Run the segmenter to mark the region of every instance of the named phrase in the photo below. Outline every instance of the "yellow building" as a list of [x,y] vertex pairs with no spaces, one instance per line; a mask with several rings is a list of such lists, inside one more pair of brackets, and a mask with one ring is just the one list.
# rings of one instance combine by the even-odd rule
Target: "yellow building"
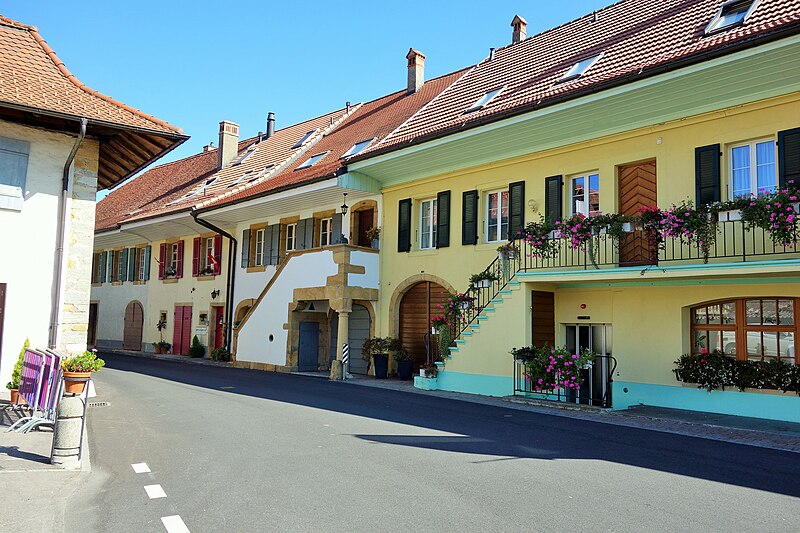
[[[717,390],[709,392],[676,380],[674,361],[684,354],[720,351],[739,360],[798,362],[794,347],[800,318],[800,249],[795,238],[782,244],[768,231],[748,227],[735,213],[720,213],[705,263],[697,243],[667,235],[660,246],[635,224],[622,235],[600,235],[576,249],[556,232],[548,241],[558,249],[552,257],[540,257],[536,247],[523,239],[526,225],[543,217],[553,223],[580,214],[620,213],[638,218],[642,207],[657,206],[663,210],[690,201],[699,206],[774,191],[800,182],[800,33],[795,3],[701,1],[682,9],[643,0],[630,0],[525,40],[525,21],[515,17],[513,44],[495,51],[390,136],[348,163],[349,174],[378,182],[382,188],[384,240],[380,264],[379,332],[400,338],[422,361],[433,352],[430,318],[443,312],[447,294],[470,289],[469,276],[488,270],[498,278],[487,288],[467,292],[477,300],[453,325],[454,342],[440,369],[436,385],[440,389],[495,395],[537,395],[509,350],[528,345],[565,344],[572,354],[586,347],[600,355],[584,374],[585,387],[571,401],[620,408],[640,404],[800,421],[800,399],[795,392]],[[504,266],[496,248],[512,238],[521,251]]]

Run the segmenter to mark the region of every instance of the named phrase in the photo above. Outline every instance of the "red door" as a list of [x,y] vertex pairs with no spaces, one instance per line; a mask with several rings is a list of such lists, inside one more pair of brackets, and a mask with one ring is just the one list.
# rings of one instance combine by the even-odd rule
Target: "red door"
[[192,336],[191,334],[192,306],[175,306],[173,340],[173,354],[188,355]]
[[215,331],[214,342],[212,349],[220,348],[224,346],[224,329],[223,306],[217,306],[213,308],[213,318],[215,327]]

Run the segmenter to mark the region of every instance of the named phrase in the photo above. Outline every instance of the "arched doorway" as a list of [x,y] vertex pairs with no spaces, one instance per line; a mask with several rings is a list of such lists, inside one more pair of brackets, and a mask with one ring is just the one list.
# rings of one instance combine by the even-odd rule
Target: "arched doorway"
[[[425,363],[427,355],[427,346],[430,341],[431,327],[430,323],[431,317],[443,314],[443,308],[445,304],[448,291],[442,286],[436,283],[428,281],[422,281],[412,286],[403,294],[399,308],[399,336],[404,348],[410,352],[414,360],[415,368]],[[435,351],[435,343],[431,343],[430,348]]]
[[127,305],[124,316],[123,348],[127,350],[141,351],[142,347],[143,313],[142,305],[137,301],[132,301]]

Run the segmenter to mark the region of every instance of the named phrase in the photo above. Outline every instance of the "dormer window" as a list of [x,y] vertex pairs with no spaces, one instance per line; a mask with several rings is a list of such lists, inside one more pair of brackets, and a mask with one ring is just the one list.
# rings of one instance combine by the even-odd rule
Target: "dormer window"
[[301,147],[309,141],[312,136],[316,134],[316,133],[320,130],[317,129],[310,131],[303,135],[304,136],[292,146],[292,149],[296,149]]
[[341,156],[343,158],[355,155],[365,149],[371,143],[376,139],[375,138],[364,140],[359,142],[354,145],[346,152]]
[[471,112],[482,109],[487,105],[503,91],[506,87],[502,87],[490,91],[486,93],[481,97],[471,106],[465,112]]
[[302,164],[295,169],[298,170],[308,168],[312,166],[325,157],[329,152],[323,152],[325,153],[317,154],[312,156]]
[[580,61],[579,61],[572,66],[558,81],[562,82],[577,78],[583,75],[587,71],[598,61],[603,57],[603,53]]
[[760,2],[760,0],[732,0],[723,4],[715,16],[706,28],[705,33],[708,34],[726,30],[739,25],[743,24]]

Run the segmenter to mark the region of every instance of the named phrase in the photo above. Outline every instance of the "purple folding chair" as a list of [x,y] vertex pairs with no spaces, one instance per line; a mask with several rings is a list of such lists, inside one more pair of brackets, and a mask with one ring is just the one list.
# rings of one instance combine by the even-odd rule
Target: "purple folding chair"
[[17,429],[17,432],[26,433],[39,426],[54,426],[57,414],[57,409],[60,399],[63,394],[63,373],[60,366],[61,356],[48,350],[48,352],[43,354],[43,363],[40,384],[40,392],[37,405],[38,414],[34,411],[33,416],[29,417],[26,423]]
[[43,369],[45,362],[45,354],[27,348],[23,357],[23,361],[19,391],[20,396],[28,403],[26,405],[18,406],[13,406],[18,409],[31,411],[31,416],[22,417],[6,430],[6,432],[12,431],[16,426],[25,424],[34,417],[33,415],[39,404],[39,399],[42,389],[42,381]]

